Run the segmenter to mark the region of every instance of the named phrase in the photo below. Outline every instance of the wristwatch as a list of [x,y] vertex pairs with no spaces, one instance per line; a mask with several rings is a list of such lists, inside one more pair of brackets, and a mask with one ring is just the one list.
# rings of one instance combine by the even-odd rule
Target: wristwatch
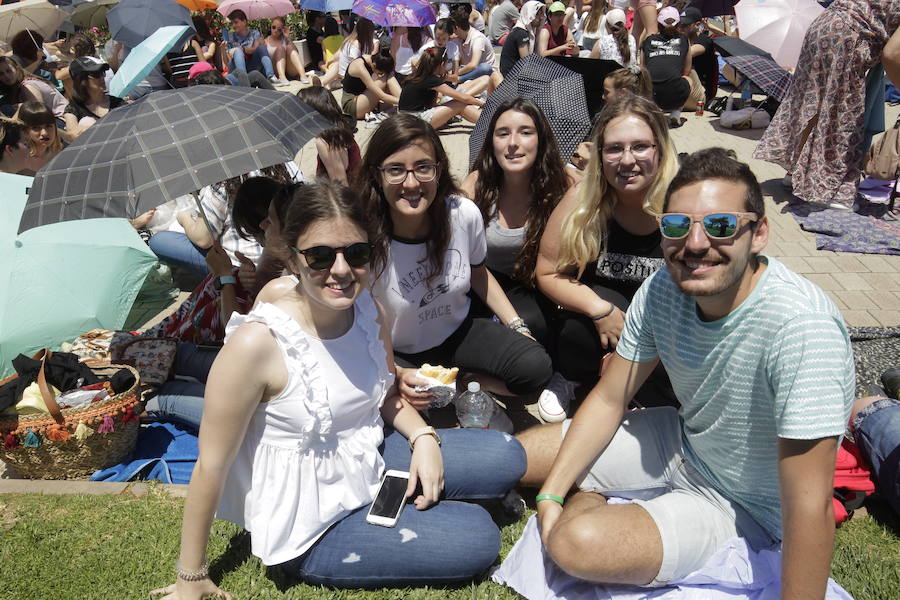
[[214,279],[213,282],[214,289],[217,291],[221,291],[224,285],[229,284],[233,285],[237,283],[237,278],[229,274],[224,276],[220,276]]
[[427,426],[419,429],[414,432],[409,436],[408,441],[411,449],[414,449],[414,445],[418,438],[427,435],[432,436],[437,442],[439,447],[441,444],[441,439],[435,430],[433,426]]

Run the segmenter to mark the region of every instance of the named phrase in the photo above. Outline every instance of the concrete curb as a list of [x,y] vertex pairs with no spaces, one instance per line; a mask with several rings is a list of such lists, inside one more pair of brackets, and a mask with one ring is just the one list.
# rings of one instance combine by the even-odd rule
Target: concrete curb
[[77,494],[100,495],[129,495],[135,497],[142,497],[147,495],[152,487],[163,491],[173,497],[184,498],[187,494],[187,485],[163,484],[150,484],[146,482],[106,482],[39,480],[10,479],[12,480],[0,480],[0,494],[35,494],[56,495]]

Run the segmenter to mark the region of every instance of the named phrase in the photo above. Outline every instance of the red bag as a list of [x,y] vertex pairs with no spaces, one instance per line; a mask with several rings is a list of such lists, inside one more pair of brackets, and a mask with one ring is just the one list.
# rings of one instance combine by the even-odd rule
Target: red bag
[[874,492],[875,485],[871,478],[871,469],[854,443],[845,438],[838,450],[835,467],[833,506],[836,526],[849,518],[853,511],[862,505],[866,497]]

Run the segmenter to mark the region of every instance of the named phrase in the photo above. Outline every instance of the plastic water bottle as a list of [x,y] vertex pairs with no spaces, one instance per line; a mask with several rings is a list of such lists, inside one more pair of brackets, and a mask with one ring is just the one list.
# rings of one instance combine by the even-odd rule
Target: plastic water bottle
[[459,395],[455,401],[458,420],[462,428],[488,428],[495,408],[494,400],[490,395],[482,391],[478,382],[473,381],[468,384],[467,391]]

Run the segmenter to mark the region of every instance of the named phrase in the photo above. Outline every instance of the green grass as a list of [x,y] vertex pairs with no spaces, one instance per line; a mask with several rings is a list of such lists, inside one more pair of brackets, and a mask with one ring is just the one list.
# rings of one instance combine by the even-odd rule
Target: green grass
[[[119,496],[80,496],[0,495],[0,600],[95,599],[109,600],[146,598],[149,590],[174,582],[174,565],[178,551],[182,501],[155,490],[145,497]],[[364,591],[339,591],[285,582],[277,570],[268,569],[249,553],[249,535],[230,523],[215,521],[208,550],[212,561],[211,573],[221,586],[242,600],[276,598],[314,600],[335,599],[386,600],[396,598],[470,600],[512,600],[520,596],[504,587],[485,580],[459,587]],[[900,538],[870,516],[851,521],[838,531],[833,571],[835,578],[858,600],[890,600],[900,598]],[[508,553],[525,524],[525,518],[502,528],[502,557]]]

